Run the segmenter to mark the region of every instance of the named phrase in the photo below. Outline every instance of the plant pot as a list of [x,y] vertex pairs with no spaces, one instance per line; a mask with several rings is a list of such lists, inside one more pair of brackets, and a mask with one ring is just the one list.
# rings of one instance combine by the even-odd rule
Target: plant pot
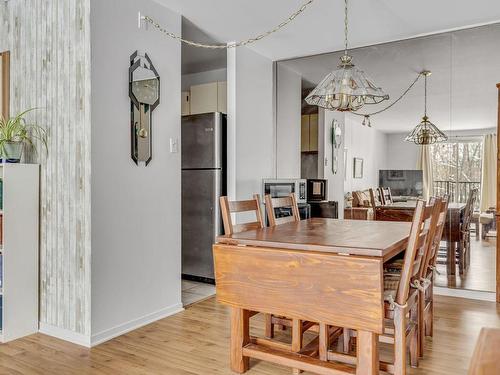
[[3,162],[10,163],[18,163],[20,162],[23,150],[24,143],[22,142],[5,142],[3,146]]

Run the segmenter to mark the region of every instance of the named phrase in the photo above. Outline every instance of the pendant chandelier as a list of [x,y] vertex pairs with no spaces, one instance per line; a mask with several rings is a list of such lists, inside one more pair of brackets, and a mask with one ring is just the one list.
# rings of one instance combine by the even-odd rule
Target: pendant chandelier
[[420,124],[418,124],[414,130],[407,136],[405,140],[409,142],[412,142],[418,145],[427,145],[446,141],[448,138],[439,128],[429,121],[429,117],[427,115],[427,77],[431,75],[430,71],[421,72],[423,73],[425,80],[425,89],[424,98],[425,104],[424,111],[424,115]]
[[308,104],[315,105],[328,110],[335,111],[357,111],[366,104],[376,104],[389,99],[389,96],[380,88],[375,85],[372,80],[367,77],[364,72],[356,67],[352,62],[352,57],[347,53],[348,49],[348,0],[345,0],[345,27],[344,31],[345,35],[344,54],[340,59],[340,63],[338,69],[328,74],[314,90],[305,99]]

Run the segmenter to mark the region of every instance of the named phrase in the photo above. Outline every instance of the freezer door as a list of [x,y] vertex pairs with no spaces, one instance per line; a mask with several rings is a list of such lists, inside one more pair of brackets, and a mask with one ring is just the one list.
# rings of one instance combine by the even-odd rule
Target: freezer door
[[186,116],[182,117],[181,139],[182,147],[182,169],[210,169],[223,168],[223,138],[225,130],[225,116],[220,113],[208,113],[204,114]]
[[214,279],[212,249],[216,236],[222,234],[222,226],[219,201],[222,189],[222,172],[218,170],[182,170],[182,274],[206,278]]

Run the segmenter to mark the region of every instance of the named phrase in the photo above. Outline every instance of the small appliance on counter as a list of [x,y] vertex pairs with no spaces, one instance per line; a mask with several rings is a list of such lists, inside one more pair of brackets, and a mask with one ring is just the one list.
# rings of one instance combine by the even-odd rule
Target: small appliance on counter
[[[273,198],[279,198],[288,196],[293,193],[295,194],[300,217],[303,220],[311,217],[311,211],[310,206],[307,202],[307,183],[305,179],[263,179],[262,200],[264,200],[264,196],[268,194]],[[292,213],[291,209],[283,208],[276,208],[275,213],[276,217],[292,216]],[[265,210],[265,204],[264,209],[266,224],[268,223],[267,218],[267,214]]]
[[307,179],[307,202],[311,208],[311,217],[328,218],[338,219],[338,202],[334,201],[328,201],[328,180],[324,179]]

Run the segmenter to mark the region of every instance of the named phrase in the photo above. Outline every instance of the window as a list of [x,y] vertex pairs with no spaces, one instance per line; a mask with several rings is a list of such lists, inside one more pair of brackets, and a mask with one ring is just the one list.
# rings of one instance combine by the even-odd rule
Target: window
[[482,149],[483,145],[481,140],[470,140],[458,142],[436,144],[431,146],[431,153],[433,161],[434,191],[435,195],[449,194],[451,202],[466,202],[471,190],[476,189],[480,189],[481,181],[482,157]]

